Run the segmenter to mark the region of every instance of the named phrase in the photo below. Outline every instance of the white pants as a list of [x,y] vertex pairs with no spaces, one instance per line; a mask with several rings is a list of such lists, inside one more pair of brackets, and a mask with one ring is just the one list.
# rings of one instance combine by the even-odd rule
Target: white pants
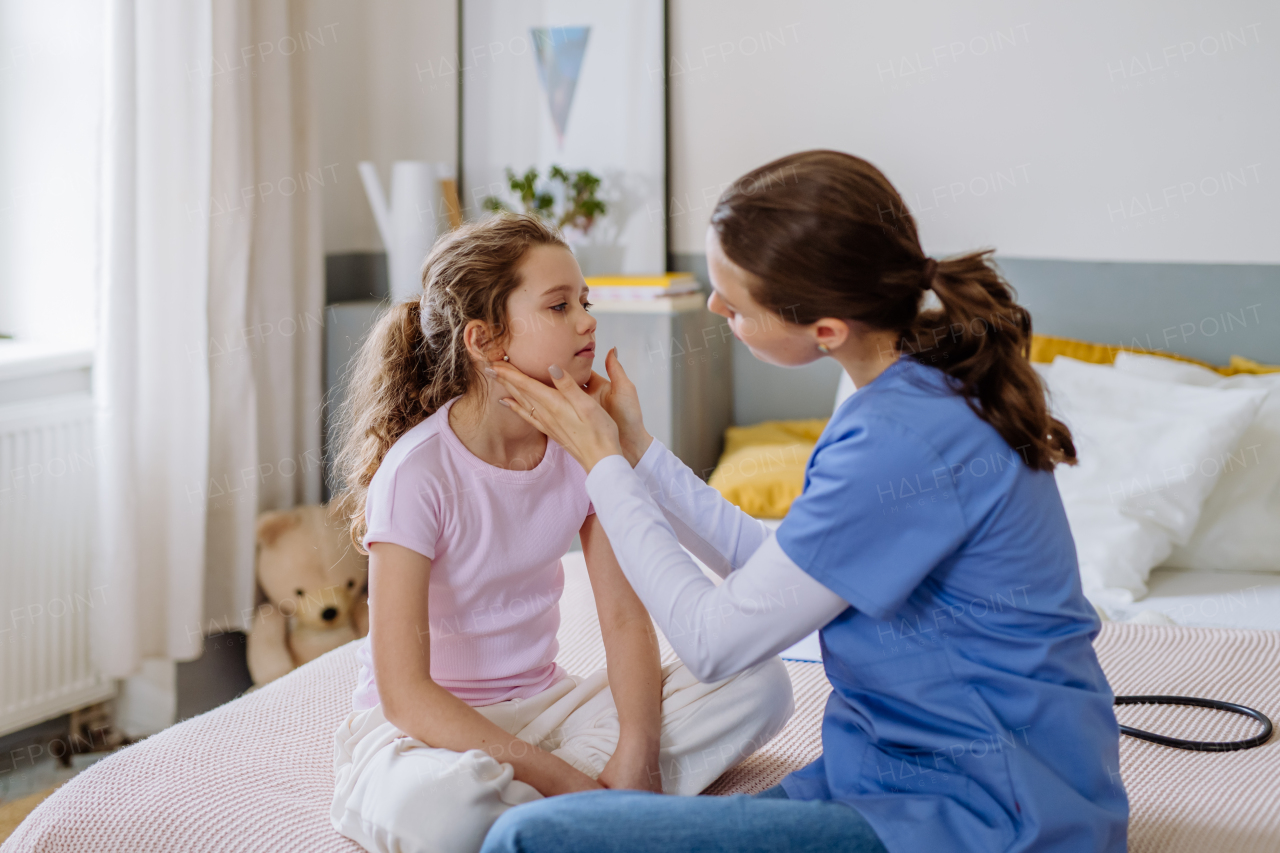
[[[374,853],[476,853],[495,819],[512,806],[543,798],[534,788],[514,778],[513,766],[477,749],[460,752],[428,746],[387,722],[380,706],[350,714],[335,733],[335,790],[330,819],[336,830]],[[664,793],[694,795],[775,736],[789,720],[794,709],[790,679],[780,659],[773,658],[730,678],[710,684],[699,683],[679,661],[663,667],[662,716],[660,763]],[[617,747],[619,725],[617,711],[603,668],[585,679],[569,676],[535,696],[475,708],[508,733],[549,751],[596,779]]]

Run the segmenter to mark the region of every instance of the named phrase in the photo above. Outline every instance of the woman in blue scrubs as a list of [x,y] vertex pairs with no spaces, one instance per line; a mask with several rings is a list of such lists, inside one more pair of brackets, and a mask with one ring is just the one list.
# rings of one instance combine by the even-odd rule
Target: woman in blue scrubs
[[[934,262],[924,254],[908,209],[887,179],[867,161],[834,151],[810,151],[783,158],[744,175],[718,201],[707,236],[710,302],[757,358],[788,367],[834,357],[859,389],[836,409],[807,464],[803,491],[774,535],[722,499],[645,432],[634,390],[612,353],[606,363],[612,383],[596,376],[584,390],[565,377],[549,387],[502,363],[491,372],[512,394],[506,403],[570,451],[588,472],[587,489],[626,575],[685,663],[704,681],[724,678],[766,659],[817,628],[831,691],[822,725],[823,756],[758,796],[681,798],[636,791],[593,791],[544,799],[508,810],[486,838],[485,851],[994,851],[1124,851],[1129,804],[1118,771],[1118,731],[1109,687],[1091,645],[1101,623],[1082,593],[1073,543],[1052,470],[1077,461],[1069,430],[1047,412],[1042,388],[1029,362],[1031,322],[985,251]],[[681,542],[727,579],[713,586],[681,548]]]

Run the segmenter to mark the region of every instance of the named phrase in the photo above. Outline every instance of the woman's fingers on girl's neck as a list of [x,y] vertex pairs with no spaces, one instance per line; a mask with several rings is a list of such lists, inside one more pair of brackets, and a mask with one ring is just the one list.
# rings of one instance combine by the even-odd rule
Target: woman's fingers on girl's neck
[[501,382],[509,388],[513,388],[524,382],[537,383],[516,367],[505,362],[491,364],[490,368],[486,368],[486,372],[492,371],[493,375]]
[[549,399],[546,395],[555,392],[555,388],[549,388],[540,381],[525,374],[517,368],[507,363],[496,365],[497,381],[508,390],[519,406],[527,408],[538,406],[537,401],[542,401],[545,407]]
[[584,389],[586,393],[594,397],[598,396],[610,387],[610,381],[593,371]]

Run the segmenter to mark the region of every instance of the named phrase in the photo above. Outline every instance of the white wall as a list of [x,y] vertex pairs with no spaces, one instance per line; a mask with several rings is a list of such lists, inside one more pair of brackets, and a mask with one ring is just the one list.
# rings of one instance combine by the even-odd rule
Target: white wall
[[723,186],[754,166],[793,151],[828,146],[860,155],[884,170],[917,216],[925,249],[937,255],[992,245],[1005,255],[1096,260],[1280,262],[1280,206],[1275,198],[1280,184],[1280,5],[1272,0],[1222,0],[1214,3],[1159,0],[1083,0],[1061,3],[998,0],[853,3],[840,0],[671,0],[671,247],[675,252],[701,252],[709,209]]
[[322,165],[334,182],[323,190],[325,253],[384,250],[355,166],[361,160],[376,163],[385,189],[392,161],[404,159],[457,162],[457,90],[456,67],[457,5],[455,0],[314,0],[311,12],[312,29],[328,25],[334,41],[313,53]]

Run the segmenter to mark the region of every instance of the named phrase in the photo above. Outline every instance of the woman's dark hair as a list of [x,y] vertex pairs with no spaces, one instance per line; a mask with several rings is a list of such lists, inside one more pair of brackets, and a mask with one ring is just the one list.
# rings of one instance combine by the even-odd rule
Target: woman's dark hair
[[[876,167],[857,157],[836,151],[814,150],[783,157],[747,173],[723,193],[710,220],[727,258],[750,274],[749,291],[757,303],[791,323],[807,325],[825,317],[849,320],[898,334],[897,350],[946,372],[975,413],[992,425],[1032,469],[1051,471],[1059,463],[1076,464],[1076,453],[1069,429],[1050,414],[1040,380],[1029,362],[1032,327],[1030,313],[1016,303],[1013,288],[1001,277],[988,248],[931,262],[921,247],[914,220],[895,188]],[[922,297],[932,286],[941,308],[922,311]]]

